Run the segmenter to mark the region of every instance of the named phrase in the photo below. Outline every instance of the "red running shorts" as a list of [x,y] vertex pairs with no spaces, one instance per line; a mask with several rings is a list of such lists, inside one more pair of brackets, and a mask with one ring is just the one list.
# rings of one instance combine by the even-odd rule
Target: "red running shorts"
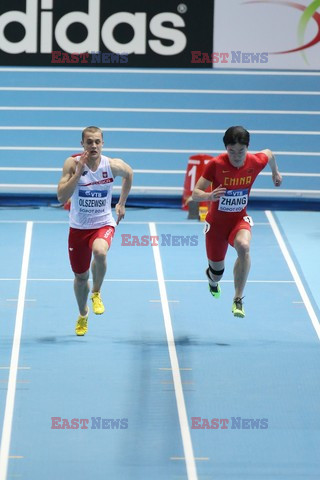
[[115,227],[107,225],[98,229],[77,229],[70,227],[68,242],[68,250],[71,267],[74,273],[80,274],[86,272],[90,267],[92,252],[92,246],[95,239],[100,238],[105,239],[109,247],[110,248],[115,231]]
[[245,229],[251,232],[251,227],[249,223],[241,217],[238,221],[231,223],[227,221],[216,223],[214,219],[212,223],[206,222],[205,229],[207,258],[214,262],[219,262],[225,259],[228,247],[228,245],[234,246],[234,240],[239,230]]

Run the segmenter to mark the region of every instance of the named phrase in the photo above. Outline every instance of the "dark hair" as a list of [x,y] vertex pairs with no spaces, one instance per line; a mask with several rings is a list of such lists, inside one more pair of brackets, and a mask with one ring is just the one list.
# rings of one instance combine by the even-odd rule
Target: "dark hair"
[[103,138],[103,134],[102,130],[98,127],[94,126],[88,126],[90,127],[86,127],[82,132],[82,141],[84,141],[84,137],[87,132],[100,132],[101,134],[102,140]]
[[228,145],[233,145],[237,143],[244,145],[249,146],[250,136],[249,132],[241,126],[234,126],[227,129],[224,135],[223,140],[225,147]]

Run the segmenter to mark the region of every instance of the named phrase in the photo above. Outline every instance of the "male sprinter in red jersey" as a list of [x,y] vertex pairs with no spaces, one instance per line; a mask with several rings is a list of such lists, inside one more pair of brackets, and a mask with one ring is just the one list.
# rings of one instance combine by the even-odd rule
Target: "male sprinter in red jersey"
[[[248,153],[250,136],[249,132],[240,126],[229,127],[225,133],[223,140],[227,152],[220,155],[208,163],[202,175],[195,186],[192,197],[196,201],[212,201],[206,220],[206,248],[209,266],[206,272],[208,278],[210,293],[216,298],[220,298],[220,287],[218,283],[221,279],[224,271],[224,261],[227,250],[229,244],[236,249],[238,257],[234,266],[234,279],[235,293],[232,308],[234,316],[243,318],[245,314],[243,306],[243,293],[250,268],[250,247],[252,219],[247,216],[246,209],[251,188],[260,171],[269,163],[272,173],[272,179],[275,186],[280,187],[282,180],[274,155],[268,148],[256,154]],[[212,192],[205,192],[211,183]]]
[[[101,154],[103,145],[103,133],[99,127],[90,126],[83,130],[81,143],[84,149],[83,155],[74,156],[67,158],[64,164],[62,176],[58,185],[58,200],[64,204],[71,196],[69,243],[69,255],[71,266],[75,276],[74,281],[74,290],[79,309],[79,315],[75,329],[77,336],[83,336],[87,331],[87,325],[89,310],[87,303],[89,291],[89,272],[92,253],[94,258],[91,265],[93,283],[91,296],[93,312],[98,315],[104,313],[104,306],[100,295],[100,291],[106,271],[106,260],[107,252],[111,245],[115,227],[125,215],[125,204],[131,188],[133,175],[131,167],[119,158],[109,158]],[[122,176],[122,187],[119,201],[115,207],[117,222],[113,218],[111,208],[112,189],[115,176]]]

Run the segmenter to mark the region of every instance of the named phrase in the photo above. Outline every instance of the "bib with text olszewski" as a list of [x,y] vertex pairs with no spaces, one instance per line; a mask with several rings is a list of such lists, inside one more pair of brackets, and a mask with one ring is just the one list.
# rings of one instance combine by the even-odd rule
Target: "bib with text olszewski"
[[225,212],[240,212],[247,206],[248,202],[248,189],[244,189],[240,190],[227,190],[224,196],[220,197],[218,210]]
[[78,200],[79,210],[80,213],[85,213],[94,214],[103,213],[106,205],[107,195],[108,197],[108,191],[90,190],[81,190],[79,187],[79,196]]

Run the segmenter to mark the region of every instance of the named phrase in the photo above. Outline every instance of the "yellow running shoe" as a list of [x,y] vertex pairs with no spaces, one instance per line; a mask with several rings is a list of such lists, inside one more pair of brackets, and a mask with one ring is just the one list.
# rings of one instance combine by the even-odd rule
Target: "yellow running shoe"
[[76,325],[75,330],[77,336],[83,336],[87,333],[88,327],[88,322],[89,308],[85,316],[79,315]]
[[243,307],[243,303],[242,301],[244,297],[240,298],[241,297],[236,297],[233,302],[232,308],[232,312],[236,318],[237,317],[244,318],[245,316],[245,312]]
[[94,292],[91,297],[92,303],[93,312],[97,315],[103,314],[105,309],[100,295],[100,292]]

